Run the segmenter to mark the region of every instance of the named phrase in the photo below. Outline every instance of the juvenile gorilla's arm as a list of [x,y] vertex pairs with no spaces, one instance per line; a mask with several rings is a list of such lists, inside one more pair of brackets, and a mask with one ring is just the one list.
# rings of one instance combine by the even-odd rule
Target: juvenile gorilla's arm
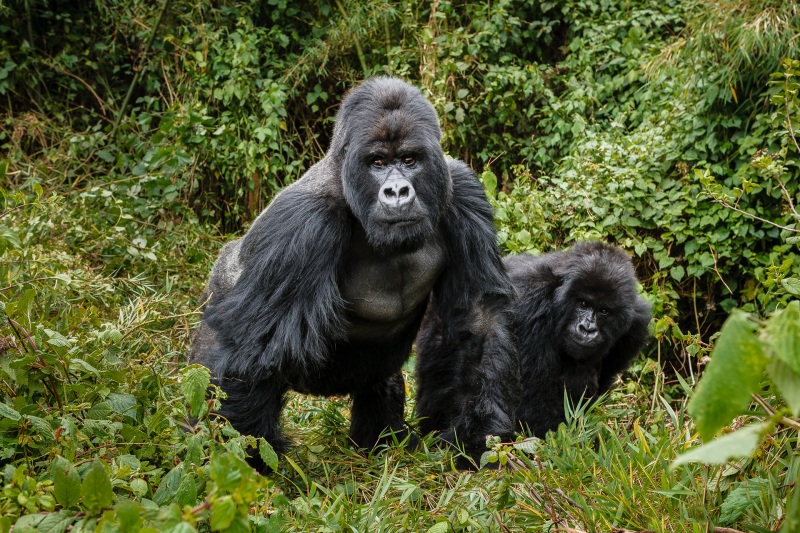
[[420,355],[418,402],[418,415],[432,419],[422,428],[444,430],[441,437],[451,442],[457,441],[473,456],[484,450],[486,435],[512,436],[514,428],[515,409],[519,396],[519,363],[509,331],[508,309],[513,289],[500,260],[491,209],[482,186],[473,172],[462,162],[450,160],[449,165],[453,183],[453,199],[444,220],[443,237],[446,248],[446,272],[434,289],[428,314],[435,323],[418,344]]
[[608,354],[603,360],[598,379],[599,394],[609,390],[620,373],[629,367],[631,362],[639,353],[649,337],[649,325],[651,314],[649,302],[638,296],[632,306],[633,318],[629,329],[611,348]]
[[266,211],[262,213],[242,240],[236,265],[243,273],[227,293],[212,297],[203,318],[216,340],[204,349],[203,363],[210,368],[215,376],[239,376],[250,379],[282,373],[285,369],[308,370],[326,360],[328,340],[342,336],[345,326],[343,316],[344,302],[338,288],[336,278],[345,243],[349,241],[350,225],[346,212],[338,208],[336,199],[312,193],[306,189],[290,187],[280,194]]

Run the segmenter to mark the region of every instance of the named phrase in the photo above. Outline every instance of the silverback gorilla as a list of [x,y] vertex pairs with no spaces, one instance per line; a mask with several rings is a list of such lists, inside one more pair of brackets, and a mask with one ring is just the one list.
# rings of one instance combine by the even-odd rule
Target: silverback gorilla
[[[403,417],[405,390],[401,367],[408,357],[428,301],[449,326],[445,335],[487,337],[485,326],[506,309],[513,291],[498,254],[490,206],[475,174],[462,162],[445,159],[440,144],[441,133],[435,111],[419,90],[395,78],[379,77],[365,81],[346,95],[337,114],[331,145],[324,158],[309,169],[302,178],[281,192],[254,222],[245,236],[224,246],[213,268],[206,292],[207,301],[192,351],[192,359],[210,368],[214,380],[227,394],[219,412],[240,432],[265,438],[279,451],[287,448],[278,423],[287,390],[323,396],[349,394],[352,400],[350,437],[358,447],[374,447],[387,428],[403,439],[407,432]],[[482,443],[485,435],[511,431],[514,421],[503,415],[507,400],[495,392],[492,378],[506,374],[497,370],[516,362],[513,344],[503,335],[500,342],[485,342],[474,356],[474,373],[483,378],[453,420],[453,431],[470,443]],[[257,457],[250,462],[262,471],[266,469]]]
[[584,242],[569,249],[536,257],[525,254],[508,257],[503,261],[516,291],[510,317],[511,331],[517,348],[521,370],[512,364],[499,365],[491,374],[493,385],[483,384],[473,369],[487,343],[506,333],[504,312],[485,319],[501,321],[500,326],[484,338],[455,342],[443,340],[441,332],[449,319],[438,315],[438,308],[429,310],[417,339],[417,412],[423,432],[444,431],[444,437],[448,439],[447,425],[459,417],[464,404],[470,402],[472,388],[491,389],[498,395],[497,405],[505,401],[506,414],[520,422],[519,429],[530,429],[534,435],[542,437],[564,420],[564,389],[573,403],[583,395],[593,398],[608,390],[619,373],[626,369],[647,340],[651,306],[636,293],[637,281],[631,261],[621,249],[598,242]]
[[523,397],[517,412],[522,427],[541,437],[564,421],[564,390],[573,404],[582,397],[594,398],[610,389],[618,375],[627,368],[648,340],[648,326],[651,316],[650,305],[636,293],[637,280],[631,260],[621,249],[599,242],[582,242],[567,250],[546,254],[536,257],[525,254],[505,258],[504,263],[518,294],[514,307],[512,329],[516,339],[522,368]]

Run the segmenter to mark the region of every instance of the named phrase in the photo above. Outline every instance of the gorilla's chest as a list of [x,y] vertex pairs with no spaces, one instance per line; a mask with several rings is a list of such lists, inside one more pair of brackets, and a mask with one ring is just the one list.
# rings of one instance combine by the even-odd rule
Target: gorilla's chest
[[444,249],[435,238],[413,252],[382,255],[369,246],[362,231],[356,231],[352,238],[340,276],[340,290],[347,303],[348,317],[351,327],[350,337],[359,340],[379,340],[383,337],[397,333],[407,327],[424,309],[430,292],[441,273],[444,265]]

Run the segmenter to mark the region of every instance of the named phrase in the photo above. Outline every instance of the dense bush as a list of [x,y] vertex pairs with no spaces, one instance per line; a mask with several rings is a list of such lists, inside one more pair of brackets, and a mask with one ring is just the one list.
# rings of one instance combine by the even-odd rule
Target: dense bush
[[[692,422],[684,417],[685,396],[727,314],[736,306],[765,317],[799,292],[796,218],[798,78],[797,60],[800,22],[794,2],[691,0],[434,1],[318,0],[122,2],[118,1],[14,0],[0,4],[0,459],[0,533],[13,530],[187,530],[420,529],[434,531],[575,525],[605,531],[617,527],[679,531],[717,523],[774,531],[782,522],[787,496],[784,480],[797,478],[796,434],[780,433],[763,444],[759,456],[727,469],[666,471],[676,449],[692,443]],[[297,179],[327,148],[338,103],[345,91],[365,76],[399,75],[420,86],[440,113],[447,153],[466,160],[479,172],[493,201],[503,250],[543,252],[588,237],[615,241],[631,252],[657,315],[653,359],[636,362],[632,380],[603,407],[583,414],[545,443],[497,444],[497,458],[512,465],[504,476],[448,474],[445,452],[424,450],[412,457],[398,450],[366,460],[349,449],[340,425],[346,403],[296,399],[288,423],[305,438],[270,479],[253,478],[240,458],[246,442],[223,423],[202,415],[198,433],[185,432],[187,408],[205,415],[203,370],[178,371],[197,318],[197,296],[225,233],[240,231],[280,188]],[[665,377],[659,363],[666,358],[680,370]]]

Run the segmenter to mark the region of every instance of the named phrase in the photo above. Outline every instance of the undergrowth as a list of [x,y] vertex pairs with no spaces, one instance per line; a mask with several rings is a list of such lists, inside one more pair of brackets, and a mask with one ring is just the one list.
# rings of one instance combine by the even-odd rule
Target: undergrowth
[[[797,218],[798,11],[794,2],[692,0],[431,2],[281,1],[61,2],[28,0],[0,3],[0,485],[0,533],[36,531],[520,531],[711,531],[718,526],[765,533],[783,528],[800,466],[796,429],[772,425],[749,456],[714,465],[672,463],[700,442],[686,404],[713,351],[721,326],[735,307],[765,322],[800,294]],[[618,243],[633,255],[645,296],[654,304],[653,343],[600,405],[576,407],[570,423],[544,439],[494,444],[488,468],[470,474],[452,470],[452,453],[428,439],[413,453],[398,445],[367,455],[355,452],[347,439],[348,401],[293,395],[283,418],[295,445],[284,458],[208,414],[216,399],[205,397],[206,371],[185,365],[187,348],[199,318],[199,296],[219,248],[244,228],[281,188],[297,179],[327,149],[336,108],[345,90],[366,75],[400,75],[421,88],[439,113],[447,154],[466,160],[481,176],[493,205],[503,251],[542,253],[588,237]],[[785,407],[767,381],[758,381],[759,401],[736,411],[722,433],[785,415]],[[257,477],[241,458],[253,444],[276,473]],[[409,373],[407,415],[413,412],[414,379]]]

